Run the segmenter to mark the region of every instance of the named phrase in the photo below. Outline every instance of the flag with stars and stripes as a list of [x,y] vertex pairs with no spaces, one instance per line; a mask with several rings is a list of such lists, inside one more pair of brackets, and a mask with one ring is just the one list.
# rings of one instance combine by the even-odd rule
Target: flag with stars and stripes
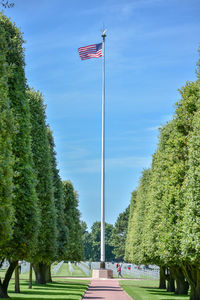
[[92,58],[98,58],[102,56],[102,43],[98,43],[100,44],[96,44],[85,46],[86,47],[81,47],[78,49],[79,55],[82,60],[84,60]]

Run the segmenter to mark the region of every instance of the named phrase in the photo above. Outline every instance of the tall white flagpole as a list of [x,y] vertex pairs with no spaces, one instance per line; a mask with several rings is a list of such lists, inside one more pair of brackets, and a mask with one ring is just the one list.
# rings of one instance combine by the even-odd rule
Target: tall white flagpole
[[105,35],[106,30],[104,30],[102,34],[103,41],[102,44],[103,67],[102,90],[102,151],[101,172],[101,258],[100,267],[101,269],[105,269],[105,41],[106,33]]

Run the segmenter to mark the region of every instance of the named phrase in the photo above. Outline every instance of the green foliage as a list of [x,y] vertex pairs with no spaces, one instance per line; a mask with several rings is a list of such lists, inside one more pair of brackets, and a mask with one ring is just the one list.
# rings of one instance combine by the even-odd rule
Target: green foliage
[[[126,260],[132,262],[136,263],[140,263],[145,260],[145,257],[144,248],[142,247],[144,238],[145,238],[144,229],[144,224],[146,216],[147,208],[146,202],[150,184],[151,176],[151,170],[148,169],[143,171],[143,174],[140,180],[139,186],[136,195],[135,203],[135,207],[131,215],[131,219],[132,219],[130,224],[128,236],[132,236],[131,241],[132,243],[127,246],[128,247],[126,255]],[[134,197],[133,200],[134,202]]]
[[158,187],[162,193],[160,200],[162,204],[161,215],[161,220],[159,228],[159,242],[158,244],[160,256],[164,263],[169,264],[180,264],[182,260],[180,243],[182,231],[182,226],[183,210],[187,202],[184,197],[185,193],[184,183],[188,167],[188,154],[189,138],[190,134],[193,130],[193,120],[198,108],[198,87],[196,83],[187,83],[180,91],[182,98],[177,105],[176,113],[172,122],[165,127],[161,135],[160,144],[160,154],[161,152],[159,163],[157,161],[157,171],[160,166],[161,171],[159,175],[163,177]]
[[[13,171],[13,193],[12,202],[14,209],[15,215],[13,227],[13,234],[12,239],[3,246],[2,253],[7,256],[8,259],[13,260],[17,259],[28,258],[35,246],[37,235],[37,226],[38,222],[37,215],[37,198],[35,190],[35,179],[31,149],[30,126],[30,116],[29,107],[25,92],[26,82],[24,71],[24,60],[23,39],[21,33],[13,23],[6,17],[1,14],[0,17],[0,24],[1,32],[3,32],[3,43],[1,44],[3,56],[5,60],[4,68],[9,67],[9,72],[5,76],[6,89],[4,94],[10,101],[10,108],[14,119],[13,124],[14,128],[12,136],[12,153],[14,158]],[[8,144],[8,152],[11,147],[10,145],[11,141],[8,135],[8,141],[4,141]],[[8,174],[12,175],[8,165]],[[9,118],[9,114],[7,126],[10,127]],[[12,157],[11,154],[9,159],[11,164]],[[8,197],[10,193],[8,190]]]
[[[93,261],[100,261],[101,243],[101,222],[94,222],[91,228],[91,232],[89,235],[89,239],[91,247],[90,250],[90,259]],[[106,223],[105,224],[105,257],[106,261],[112,261],[115,257],[113,253],[112,236],[113,229],[113,225]]]
[[40,93],[33,90],[27,90],[27,97],[29,102],[31,115],[31,128],[32,148],[35,172],[37,176],[37,181],[36,188],[38,199],[38,204],[40,215],[41,221],[39,231],[37,246],[37,251],[34,257],[34,262],[39,261],[37,262],[51,263],[56,256],[57,246],[56,209],[54,199],[53,174],[52,165],[52,159],[50,151],[50,147],[49,143],[46,123],[45,108],[43,101],[42,95]]
[[91,260],[92,255],[91,254],[92,244],[91,235],[88,231],[87,229],[87,225],[86,222],[82,221],[81,220],[81,225],[82,239],[84,255],[84,260]]
[[0,237],[0,247],[2,243],[11,238],[12,231],[13,213],[12,201],[13,179],[13,162],[12,145],[13,123],[13,117],[10,108],[10,101],[8,93],[8,79],[11,72],[10,67],[6,61],[7,47],[6,34],[4,26],[0,26],[0,53],[1,51],[0,60],[0,230],[1,234]]
[[119,215],[113,229],[111,238],[112,242],[111,243],[114,248],[113,251],[114,256],[115,254],[115,259],[122,261],[124,260],[125,252],[125,244],[127,235],[128,225],[129,214],[130,208],[130,204],[123,213],[119,214]]
[[176,105],[176,110],[173,119],[161,128],[158,147],[153,157],[151,174],[149,182],[144,186],[141,181],[137,191],[136,204],[134,212],[130,209],[130,214],[126,256],[130,260],[137,263],[151,263],[168,266],[177,274],[177,265],[181,274],[183,271],[191,287],[191,299],[199,299],[200,284],[198,279],[200,272],[199,266],[200,252],[200,200],[200,167],[200,138],[199,134],[200,126],[200,92],[199,69],[197,73],[198,79],[196,82],[187,82],[185,86],[180,89],[181,99]]
[[172,259],[174,264],[176,262],[178,250],[177,237],[178,232],[176,231],[177,227],[177,215],[178,211],[177,202],[180,198],[180,188],[177,184],[181,184],[181,175],[182,169],[178,168],[183,165],[179,158],[181,155],[180,147],[176,143],[176,137],[180,136],[177,132],[174,120],[165,125],[161,130],[159,145],[157,150],[153,157],[152,168],[152,176],[149,200],[150,200],[149,205],[147,220],[145,224],[146,238],[146,243],[147,255],[150,259],[150,261],[159,264],[169,264]]
[[[181,245],[183,258],[185,262],[196,265],[199,265],[200,253],[200,226],[199,228],[200,220],[200,150],[200,137],[199,133],[200,127],[200,111],[198,111],[195,116],[193,123],[193,130],[190,135],[189,142],[189,158],[188,169],[185,181],[185,191],[184,196],[186,204],[183,214],[183,223]],[[199,101],[200,99],[200,86],[199,88]]]
[[134,226],[133,225],[133,216],[134,210],[136,206],[136,202],[137,190],[133,191],[131,195],[130,206],[129,214],[128,225],[127,236],[125,244],[125,260],[128,261],[133,261],[132,258],[132,251],[133,239],[132,230]]
[[52,170],[53,179],[54,197],[55,204],[56,210],[56,225],[58,233],[57,234],[57,251],[55,259],[59,261],[60,260],[62,260],[65,255],[66,251],[68,234],[68,228],[65,223],[64,209],[63,188],[62,182],[60,177],[59,175],[59,171],[57,167],[56,156],[54,138],[53,140],[53,135],[49,127],[47,129],[48,139],[50,147],[50,151]]
[[112,261],[115,257],[114,253],[113,252],[112,238],[113,228],[114,228],[112,224],[105,223],[105,253],[106,261]]
[[75,261],[79,261],[83,259],[83,248],[81,232],[80,215],[80,213],[78,209],[78,197],[77,193],[74,189],[72,183],[69,181],[63,181],[64,201],[64,213],[65,225],[69,230],[69,236],[67,242],[67,249],[65,254],[64,259],[72,261],[75,260]]

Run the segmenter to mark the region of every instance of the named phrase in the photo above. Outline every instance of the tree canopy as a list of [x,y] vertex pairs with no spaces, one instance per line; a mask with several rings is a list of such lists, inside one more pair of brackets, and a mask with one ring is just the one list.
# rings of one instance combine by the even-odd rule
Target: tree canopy
[[124,212],[120,213],[114,226],[112,232],[111,238],[112,242],[111,243],[113,247],[113,251],[112,251],[114,255],[116,260],[122,261],[124,260],[125,252],[125,244],[127,235],[128,225],[129,214],[130,208],[130,204],[125,210]]
[[63,181],[64,203],[64,214],[65,226],[69,229],[69,233],[66,250],[64,257],[67,260],[75,261],[79,261],[84,258],[83,257],[83,247],[81,233],[82,235],[82,230],[80,220],[80,213],[78,209],[78,195],[70,181]]

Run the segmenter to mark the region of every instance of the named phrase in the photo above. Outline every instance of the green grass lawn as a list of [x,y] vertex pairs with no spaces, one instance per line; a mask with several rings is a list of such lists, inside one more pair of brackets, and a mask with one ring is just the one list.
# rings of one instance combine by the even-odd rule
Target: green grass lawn
[[[19,294],[14,293],[14,272],[10,282],[8,292],[9,296],[14,300],[21,300],[19,299],[26,300],[42,300],[40,299],[49,300],[65,299],[68,300],[80,300],[82,297],[90,282],[91,281],[85,280],[80,280],[61,278],[59,276],[65,277],[66,276],[71,276],[69,272],[69,268],[67,263],[64,263],[59,270],[56,275],[57,276],[52,276],[53,283],[49,283],[45,285],[40,285],[34,284],[35,278],[34,271],[33,274],[33,288],[31,289],[28,288],[28,282],[29,272],[24,273],[20,275],[20,287],[21,293]],[[82,271],[77,267],[75,267],[74,277],[79,275],[83,277]],[[0,270],[0,277],[3,278],[6,270]],[[54,275],[53,270],[52,271],[52,275]]]
[[[69,271],[69,267],[68,263],[63,263],[57,273],[54,276],[53,270],[52,273],[53,278],[60,277],[89,277],[77,266],[75,266],[72,262],[72,267],[73,269],[72,276]],[[90,272],[90,277],[92,273],[93,272]]]
[[67,277],[71,276],[70,272],[69,271],[69,267],[67,263],[63,263],[56,274],[55,275],[54,274],[53,270],[51,273],[53,277],[54,276],[56,277],[57,276],[63,276]]
[[0,277],[4,277],[5,272],[6,270],[5,269],[1,269],[0,272]]
[[190,296],[182,295],[175,295],[175,294],[162,289],[158,289],[158,281],[154,280],[134,280],[122,281],[123,280],[119,281],[120,285],[128,294],[130,296],[135,300],[188,300]]
[[31,289],[28,288],[28,281],[24,280],[20,280],[20,285],[21,293],[17,294],[13,292],[14,290],[14,281],[12,280],[9,286],[9,291],[8,293],[12,300],[21,300],[19,299],[26,300],[42,300],[40,299],[47,300],[56,300],[60,299],[73,300],[79,300],[83,297],[82,296],[87,288],[89,283],[89,281],[81,280],[74,280],[56,281],[52,283],[49,283],[43,286],[44,285],[39,285],[33,284],[33,288]]
[[72,265],[74,270],[72,274],[72,276],[77,277],[87,277],[87,276],[79,267],[74,265],[73,263]]

